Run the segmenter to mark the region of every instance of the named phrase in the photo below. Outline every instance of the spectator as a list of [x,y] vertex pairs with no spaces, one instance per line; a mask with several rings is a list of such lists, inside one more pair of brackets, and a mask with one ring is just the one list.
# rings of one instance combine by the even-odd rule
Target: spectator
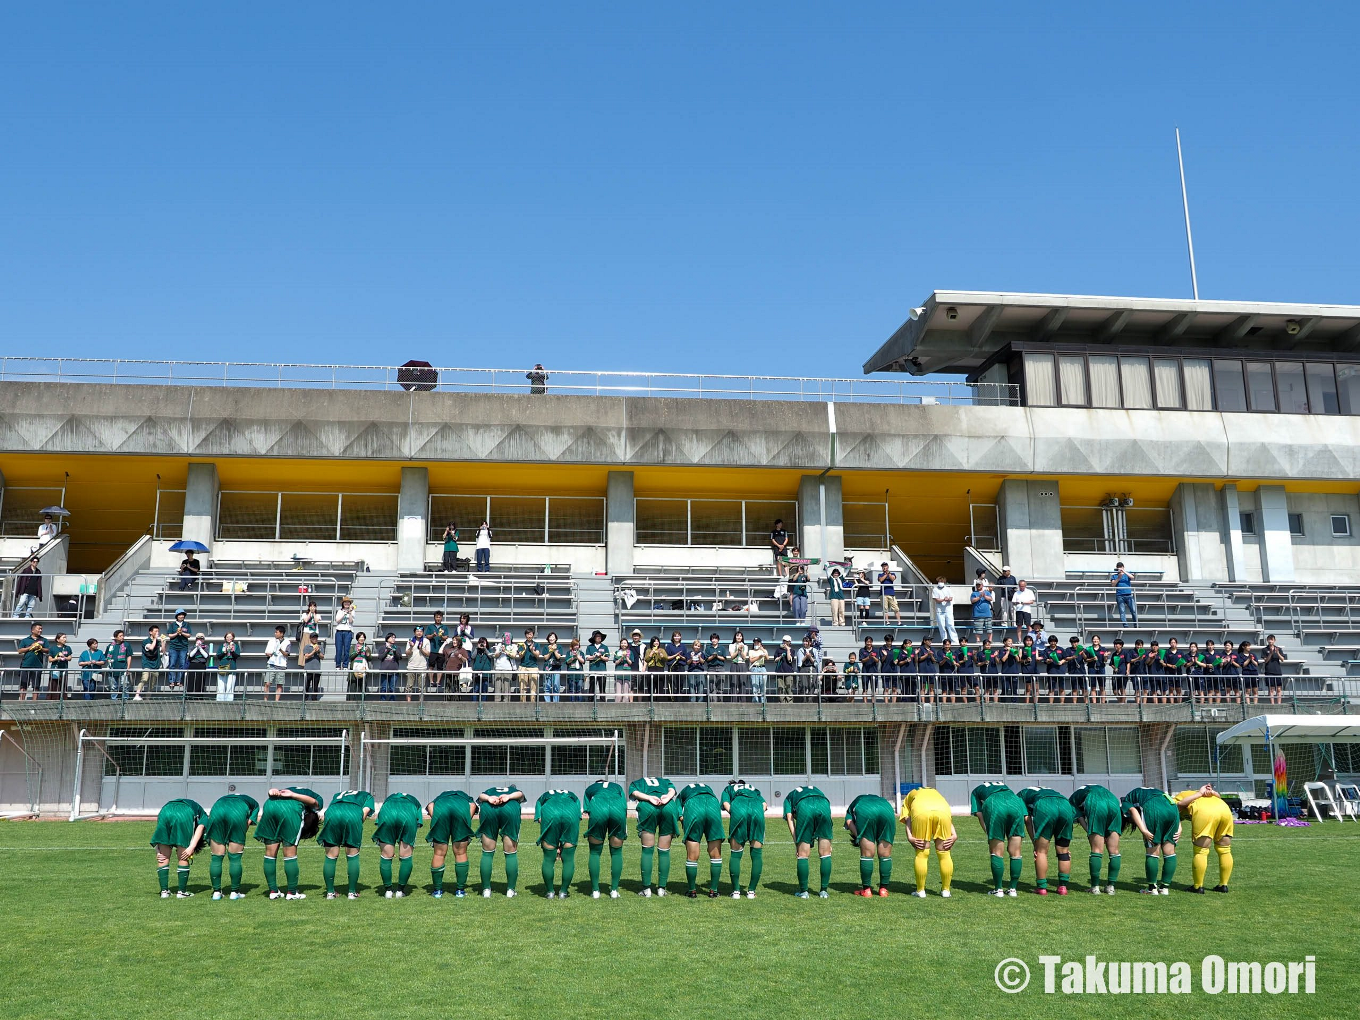
[[346,596],[342,598],[340,607],[336,614],[332,629],[333,637],[336,643],[335,652],[335,667],[339,670],[347,670],[353,638],[353,626],[355,619],[355,611],[352,599]]
[[850,651],[843,671],[845,692],[848,700],[855,700],[862,697],[860,690],[860,669],[856,651]]
[[634,670],[634,661],[631,653],[630,642],[626,639],[620,639],[618,651],[614,654],[615,700],[619,702],[632,702],[631,676]]
[[1268,689],[1268,703],[1275,705],[1282,704],[1283,671],[1282,666],[1283,662],[1287,660],[1287,656],[1277,643],[1275,635],[1271,634],[1266,637],[1266,645],[1263,651],[1263,669]]
[[813,646],[811,635],[806,635],[797,651],[797,681],[795,693],[799,695],[811,695],[814,691],[815,678],[820,669],[820,651]]
[[[556,632],[549,632],[540,657],[542,672],[542,684],[543,700],[548,703],[559,703],[561,699],[561,673],[565,656]],[[662,669],[664,673],[664,663]]]
[[237,671],[241,650],[234,631],[227,631],[217,652],[216,661],[217,674],[216,689],[216,701],[233,701],[236,693]]
[[547,391],[548,374],[541,363],[536,363],[533,369],[525,374],[530,384],[530,395],[544,395]]
[[368,642],[364,631],[356,634],[350,657],[350,667],[346,684],[346,701],[362,700],[366,677],[370,667],[370,660],[374,653],[374,649]]
[[457,524],[451,522],[445,528],[443,534],[443,551],[441,565],[442,571],[449,572],[456,570],[456,562],[459,549]]
[[495,700],[499,702],[509,701],[514,680],[515,663],[517,651],[509,631],[503,633],[502,641],[497,644],[494,652],[493,661],[495,672],[494,688]]
[[33,557],[25,568],[20,571],[16,579],[14,588],[16,597],[14,618],[33,618],[33,609],[43,598],[42,576],[37,558]]
[[797,667],[797,660],[790,635],[782,635],[781,644],[775,656],[776,689],[780,700],[786,702],[791,700],[793,693],[793,680]]
[[786,576],[787,565],[785,559],[788,547],[789,538],[782,519],[778,519],[774,522],[770,536],[770,542],[776,576]]
[[401,666],[402,654],[396,640],[395,633],[389,631],[385,636],[383,645],[378,645],[375,656],[377,669],[379,670],[379,701],[395,701],[398,672]]
[[67,642],[67,635],[63,632],[58,632],[54,642],[48,646],[47,652],[48,668],[48,687],[47,700],[61,700],[64,696],[67,672],[74,652]]
[[1127,625],[1126,613],[1132,616],[1133,626],[1138,627],[1138,616],[1135,596],[1133,591],[1134,575],[1125,570],[1124,562],[1117,562],[1115,571],[1109,578],[1115,592],[1116,602],[1122,627]]
[[201,565],[192,550],[187,550],[178,570],[179,578],[179,591],[189,590],[191,586],[195,586],[201,573]]
[[596,630],[590,636],[590,640],[585,649],[586,669],[589,675],[588,682],[588,692],[592,702],[607,694],[607,676],[608,666],[611,659],[610,652],[603,632]]
[[59,530],[51,514],[44,514],[43,523],[39,526],[37,534],[38,544],[41,547],[46,545],[52,541],[56,536]]
[[458,624],[455,630],[455,637],[464,650],[470,654],[474,651],[476,639],[475,631],[470,622],[470,615],[465,612],[460,614]]
[[688,651],[679,629],[672,632],[670,641],[665,647],[668,659],[669,683],[669,691],[677,697],[684,693]]
[[651,695],[664,689],[668,658],[665,648],[661,644],[659,636],[654,635],[648,642],[642,654],[642,663],[645,673],[639,677],[638,692],[644,695]]
[[321,696],[320,688],[321,680],[322,660],[324,653],[323,645],[316,631],[309,631],[304,637],[299,650],[299,666],[303,672],[304,684],[303,701],[318,701]]
[[992,587],[987,576],[987,572],[985,568],[977,568],[975,571],[975,583],[980,582],[984,587],[988,588]]
[[295,629],[295,639],[300,643],[305,635],[310,630],[319,630],[320,624],[320,617],[316,602],[309,600],[303,612]]
[[760,637],[755,637],[747,656],[751,687],[751,692],[755,703],[764,705],[766,701],[766,682],[768,654]]
[[872,583],[865,570],[861,569],[856,572],[854,581],[856,612],[856,620],[859,624],[871,617]]
[[889,568],[889,563],[885,561],[881,564],[881,571],[877,578],[880,586],[884,621],[885,626],[888,622],[888,616],[890,612],[896,615],[896,626],[901,626],[901,619],[900,610],[895,590],[895,575]]
[[485,695],[492,692],[492,679],[495,668],[495,664],[486,637],[476,638],[471,664],[474,674],[474,692],[478,702],[485,700]]
[[447,693],[459,694],[471,691],[473,683],[473,672],[471,668],[471,653],[451,636],[446,642],[448,650],[445,656],[443,675],[443,688]]
[[694,702],[706,699],[708,690],[704,645],[700,640],[696,639],[687,651],[685,663],[687,689],[690,701]]
[[879,654],[874,645],[874,639],[870,636],[865,636],[858,660],[862,676],[863,687],[866,700],[877,700],[878,694],[877,685],[879,681]]
[[990,639],[993,631],[993,605],[995,597],[994,592],[981,580],[975,581],[973,592],[969,595],[972,606],[972,638],[977,641],[980,637]]
[[920,646],[916,654],[914,666],[917,676],[921,701],[937,692],[938,659],[937,654],[932,645],[932,638],[927,634],[922,637]]
[[1030,625],[1028,635],[1033,638],[1035,646],[1042,651],[1046,647],[1048,636],[1041,621],[1037,620],[1033,620]]
[[106,669],[105,676],[107,688],[110,692],[111,700],[131,698],[132,690],[128,669],[132,653],[132,647],[125,639],[123,629],[116,629],[113,633],[112,640],[105,648]]
[[1007,629],[1015,625],[1013,601],[1014,594],[1018,587],[1018,582],[1008,565],[1003,565],[1002,570],[994,586],[997,602],[994,608],[999,614],[1003,627]]
[[792,603],[792,612],[796,621],[801,624],[806,620],[808,604],[808,587],[809,579],[806,565],[801,563],[791,567],[792,574],[789,584]]
[[141,701],[143,690],[154,691],[166,648],[166,638],[162,635],[158,626],[153,624],[149,628],[147,639],[141,644],[140,659],[140,678],[133,697],[133,701]]
[[584,689],[583,679],[586,663],[586,658],[581,646],[579,638],[574,637],[570,639],[565,659],[564,668],[566,676],[566,690],[569,702],[581,702]]
[[1029,588],[1026,580],[1020,579],[1006,603],[1012,615],[1014,625],[1016,629],[1016,641],[1023,641],[1025,635],[1034,619],[1037,597],[1034,591]]
[[286,672],[288,668],[291,648],[291,642],[283,626],[276,626],[273,636],[266,645],[266,662],[267,668],[264,689],[266,699],[272,691],[276,702],[280,700],[286,685]]
[[826,657],[822,663],[821,674],[822,696],[830,700],[834,700],[840,678],[836,661],[830,657]]
[[484,520],[478,528],[475,541],[475,568],[478,573],[489,572],[490,568],[490,561],[491,541],[493,533],[488,521]]
[[733,641],[728,645],[728,665],[730,693],[734,696],[734,700],[741,698],[749,693],[749,647],[746,643],[743,632],[739,630],[734,633]]
[[435,610],[433,614],[433,623],[424,629],[425,634],[430,643],[431,648],[428,683],[432,685],[442,683],[442,673],[446,667],[447,655],[453,643],[443,622],[444,614],[442,610]]
[[827,591],[831,614],[831,626],[845,626],[845,585],[839,568],[833,568],[827,581]]
[[944,576],[939,576],[937,580],[931,595],[934,611],[936,625],[941,641],[949,640],[956,642],[958,638],[958,634],[953,617],[953,607],[954,597],[948,588]]
[[524,640],[517,648],[518,674],[520,702],[537,701],[539,692],[539,676],[543,657],[541,648],[535,639],[536,635],[534,630],[531,628],[524,631]]
[[97,638],[87,638],[86,648],[79,656],[79,663],[81,671],[81,680],[84,700],[93,700],[94,692],[102,688],[108,657],[99,649]]
[[181,609],[176,611],[173,619],[167,627],[166,649],[168,656],[168,683],[171,688],[183,688],[188,662],[189,646],[192,634],[186,623],[187,613]]
[[709,643],[704,649],[705,668],[707,673],[708,689],[710,695],[719,696],[726,694],[727,690],[722,678],[727,670],[727,659],[725,647],[720,644],[720,635],[715,632],[710,635]]
[[205,693],[206,672],[213,657],[213,652],[204,633],[195,634],[187,654],[188,669],[185,675],[185,695],[200,696]]
[[406,661],[405,680],[403,686],[406,701],[410,703],[413,694],[420,692],[422,677],[429,670],[430,643],[424,634],[424,628],[417,626],[408,640],[405,655]]

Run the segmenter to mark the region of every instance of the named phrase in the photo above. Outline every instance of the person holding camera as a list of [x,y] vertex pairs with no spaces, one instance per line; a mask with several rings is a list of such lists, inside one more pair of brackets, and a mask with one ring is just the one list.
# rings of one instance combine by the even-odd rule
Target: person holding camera
[[456,523],[449,523],[444,530],[442,538],[443,548],[441,567],[444,572],[453,572],[456,568],[456,562],[459,549],[458,536],[458,529]]
[[478,573],[489,572],[490,568],[490,561],[491,541],[493,533],[487,520],[483,520],[477,531],[475,542],[475,568]]

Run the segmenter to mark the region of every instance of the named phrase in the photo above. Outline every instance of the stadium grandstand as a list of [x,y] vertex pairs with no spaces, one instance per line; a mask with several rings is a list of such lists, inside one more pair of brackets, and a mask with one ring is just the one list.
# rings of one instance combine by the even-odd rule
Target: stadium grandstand
[[[792,786],[815,781],[840,809],[857,795],[935,786],[959,809],[979,781],[1176,789],[1206,782],[1266,805],[1273,761],[1264,745],[1216,743],[1215,734],[1260,713],[1347,713],[1360,695],[1360,307],[937,291],[848,379],[506,370],[0,358],[0,813],[72,816],[153,813],[168,799],[300,784],[432,795],[458,779],[508,778],[534,799],[561,777],[663,775],[721,785],[739,773],[777,803]],[[1349,744],[1287,744],[1290,787],[1360,769]]]

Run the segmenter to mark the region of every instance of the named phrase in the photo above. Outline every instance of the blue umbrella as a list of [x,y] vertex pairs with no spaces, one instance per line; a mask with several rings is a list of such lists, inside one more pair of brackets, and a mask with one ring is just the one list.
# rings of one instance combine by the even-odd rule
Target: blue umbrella
[[182,540],[175,543],[170,546],[170,551],[206,552],[210,551],[208,547],[202,543],[191,540]]

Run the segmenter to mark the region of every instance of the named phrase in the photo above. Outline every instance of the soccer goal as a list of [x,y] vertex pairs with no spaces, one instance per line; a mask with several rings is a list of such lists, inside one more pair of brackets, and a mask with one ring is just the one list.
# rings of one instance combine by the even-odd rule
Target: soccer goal
[[[146,813],[144,809],[121,810],[119,804],[124,782],[147,775],[175,782],[198,776],[215,784],[239,775],[264,782],[274,775],[323,775],[342,784],[348,774],[349,730],[328,730],[300,735],[281,729],[260,728],[258,732],[205,735],[192,728],[188,733],[177,727],[177,732],[160,732],[154,726],[138,733],[89,734],[84,728],[78,734],[70,815],[70,821]],[[101,787],[93,797],[95,810],[83,811],[82,789],[86,781]],[[246,759],[246,767],[232,768],[233,759]],[[313,762],[326,761],[322,772],[315,772]]]

